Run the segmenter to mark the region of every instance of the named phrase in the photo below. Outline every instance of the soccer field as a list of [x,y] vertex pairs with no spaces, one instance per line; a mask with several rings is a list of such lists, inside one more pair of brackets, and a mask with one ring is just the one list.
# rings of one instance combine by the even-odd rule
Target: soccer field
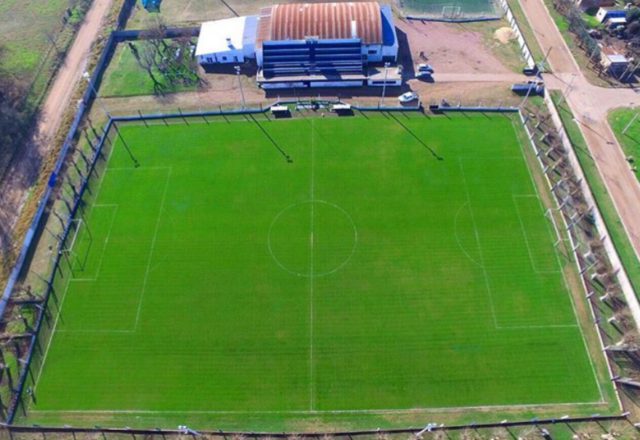
[[523,154],[512,118],[501,116],[457,117],[387,114],[346,118],[299,118],[271,121],[259,116],[163,125],[119,125],[122,138],[106,155],[68,258],[74,270],[57,277],[59,308],[51,343],[43,342],[43,368],[35,371],[34,402],[26,420],[107,420],[120,414],[131,418],[130,427],[161,416],[164,424],[204,414],[212,425],[218,416],[250,429],[271,428],[303,415],[340,414],[346,421],[364,414],[399,414],[412,410],[459,407],[575,404],[584,405],[608,400],[610,385],[600,387],[553,243],[556,239]]
[[412,16],[434,18],[447,18],[451,19],[501,17],[501,12],[495,0],[398,0],[404,14]]

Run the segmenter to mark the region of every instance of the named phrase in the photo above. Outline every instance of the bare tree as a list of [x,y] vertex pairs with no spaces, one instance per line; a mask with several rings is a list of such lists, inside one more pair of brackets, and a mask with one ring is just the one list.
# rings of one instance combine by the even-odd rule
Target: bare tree
[[149,45],[144,45],[139,57],[138,61],[140,66],[146,71],[149,77],[152,81],[154,86],[154,92],[158,94],[162,94],[164,89],[163,84],[159,81],[154,72],[157,67],[156,60],[156,50],[153,46]]

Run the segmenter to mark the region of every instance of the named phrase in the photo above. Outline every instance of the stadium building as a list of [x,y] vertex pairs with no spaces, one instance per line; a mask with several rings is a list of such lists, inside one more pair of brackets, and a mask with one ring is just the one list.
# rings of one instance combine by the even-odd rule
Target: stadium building
[[258,68],[257,80],[262,88],[355,86],[370,85],[376,86],[401,84],[401,75],[397,68],[388,66],[396,63],[399,47],[391,7],[373,2],[354,2],[334,3],[305,3],[281,4],[263,8],[258,16],[242,17],[203,23],[196,53],[201,64],[240,63],[248,59],[254,59]]

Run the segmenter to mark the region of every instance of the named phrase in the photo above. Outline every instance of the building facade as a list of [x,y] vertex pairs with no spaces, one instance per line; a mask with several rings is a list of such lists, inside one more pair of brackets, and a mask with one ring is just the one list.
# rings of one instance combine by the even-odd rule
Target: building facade
[[[379,78],[379,68],[380,64],[396,64],[399,46],[391,7],[373,2],[332,2],[328,3],[304,3],[280,4],[261,9],[259,16],[235,18],[235,27],[223,20],[203,24],[197,51],[201,64],[211,64],[229,62],[242,62],[249,58],[255,59],[258,69],[258,82],[263,88],[351,86],[373,84],[368,78],[375,73],[378,77],[374,85],[399,85],[401,81],[397,74],[397,69],[385,69],[384,80]],[[242,46],[237,42],[242,34]]]
[[255,45],[258,16],[245,16],[202,23],[195,54],[200,64],[205,65],[238,63],[243,63],[249,59],[255,59]]

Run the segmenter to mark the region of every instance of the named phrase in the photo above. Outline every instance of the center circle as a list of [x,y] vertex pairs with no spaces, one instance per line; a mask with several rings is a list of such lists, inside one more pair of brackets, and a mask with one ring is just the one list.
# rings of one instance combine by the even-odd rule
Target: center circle
[[354,254],[358,238],[357,229],[352,218],[344,209],[330,202],[319,200],[314,200],[291,204],[279,212],[274,218],[270,226],[268,234],[268,251],[278,266],[291,274],[302,277],[317,277],[329,275],[345,267]]

